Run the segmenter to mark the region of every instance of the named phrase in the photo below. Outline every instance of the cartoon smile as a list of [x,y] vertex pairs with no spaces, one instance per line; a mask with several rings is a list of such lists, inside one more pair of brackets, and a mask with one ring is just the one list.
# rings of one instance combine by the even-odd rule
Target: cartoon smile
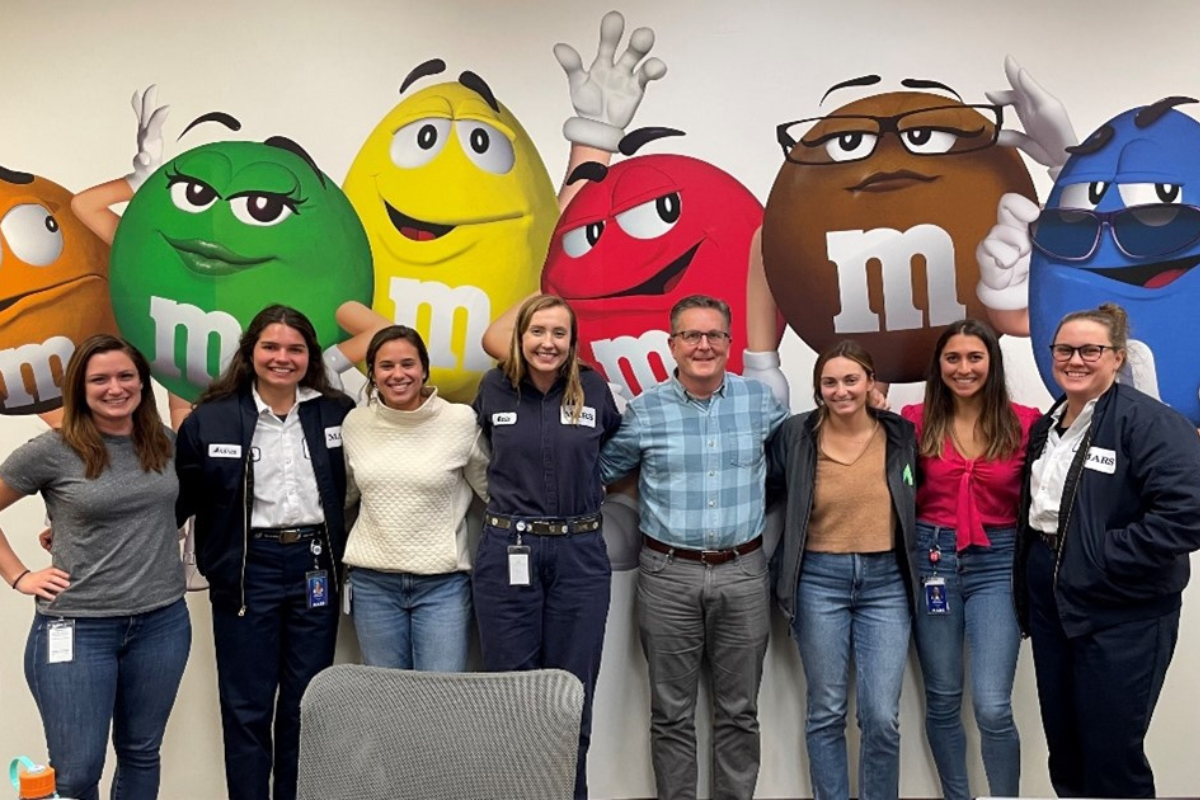
[[852,192],[883,192],[899,190],[921,183],[929,183],[937,180],[937,176],[929,176],[907,170],[900,170],[893,172],[877,172],[868,176],[858,184],[847,189]]
[[671,291],[679,284],[703,241],[694,245],[648,279],[632,287],[612,293],[587,297],[580,296],[572,299],[599,299],[653,295],[663,295]]
[[1128,284],[1149,289],[1159,289],[1167,286],[1188,272],[1200,262],[1200,255],[1172,260],[1134,266],[1116,268],[1086,269],[1087,272]]
[[100,279],[99,276],[90,274],[77,277],[48,286],[35,289],[7,298],[0,298],[0,315],[21,301],[38,295],[49,294],[60,296],[69,292],[73,286],[91,279]]
[[222,244],[195,239],[176,239],[162,234],[167,243],[175,250],[186,268],[198,274],[212,277],[228,275],[270,261],[272,257],[251,257],[239,255]]
[[416,241],[429,241],[440,238],[453,230],[457,226],[451,225],[441,225],[416,219],[400,212],[387,202],[383,201],[392,224],[401,235],[408,239]]

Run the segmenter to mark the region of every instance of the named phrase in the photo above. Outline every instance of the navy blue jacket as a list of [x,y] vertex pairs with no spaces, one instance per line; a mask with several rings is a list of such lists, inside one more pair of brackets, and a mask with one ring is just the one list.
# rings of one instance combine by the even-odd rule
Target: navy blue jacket
[[[1079,636],[1120,623],[1154,618],[1179,608],[1190,574],[1189,553],[1200,548],[1200,438],[1195,427],[1183,415],[1129,386],[1114,384],[1097,402],[1090,427],[1081,443],[1067,475],[1059,519],[1060,550],[1056,564],[1055,595],[1062,626],[1069,637]],[[1032,427],[1023,475],[1019,532],[1014,565],[1014,600],[1023,632],[1030,632],[1026,564],[1029,548],[1037,544],[1037,532],[1029,527],[1031,467],[1044,450],[1053,420],[1048,413]]]
[[[244,608],[244,569],[252,496],[247,494],[247,470],[258,413],[250,391],[198,405],[179,428],[176,444],[176,466],[180,487],[177,516],[181,521],[194,514],[197,566],[209,582],[213,602],[234,603]],[[348,397],[342,395],[317,397],[299,405],[300,421],[311,457],[329,538],[326,543],[336,562],[340,564],[347,537],[344,514],[346,475],[341,446],[341,424],[355,403]]]

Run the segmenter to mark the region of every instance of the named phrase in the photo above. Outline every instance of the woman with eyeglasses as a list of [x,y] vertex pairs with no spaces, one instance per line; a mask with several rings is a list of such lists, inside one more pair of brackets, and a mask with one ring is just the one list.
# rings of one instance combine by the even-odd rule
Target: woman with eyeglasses
[[946,800],[970,799],[962,705],[967,656],[969,652],[972,702],[991,796],[1018,796],[1021,742],[1013,718],[1011,699],[1021,637],[1014,610],[1011,587],[1021,475],[1030,428],[1040,416],[1039,410],[1010,402],[1002,354],[996,335],[985,323],[965,319],[949,324],[938,338],[929,367],[924,404],[905,406],[901,415],[915,424],[918,438],[917,543],[916,561],[922,584],[915,616],[915,634],[926,696],[926,731]]
[[1123,308],[1106,302],[1097,308],[1065,315],[1050,344],[1054,376],[1064,394],[1031,431],[1023,482],[1020,527],[1014,571],[1014,597],[1022,630],[1031,636],[1043,725],[1048,743],[1051,781],[1059,796],[1153,797],[1156,789],[1143,742],[1177,640],[1182,592],[1189,578],[1189,554],[1200,547],[1200,439],[1188,419],[1154,399],[1115,381],[1127,356],[1128,322]]

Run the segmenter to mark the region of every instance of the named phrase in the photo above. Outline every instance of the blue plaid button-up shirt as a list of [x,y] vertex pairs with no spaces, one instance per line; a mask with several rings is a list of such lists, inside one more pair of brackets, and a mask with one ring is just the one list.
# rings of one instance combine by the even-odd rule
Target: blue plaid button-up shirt
[[609,484],[640,464],[639,501],[642,532],[653,538],[676,547],[710,550],[731,548],[759,536],[763,529],[766,465],[763,445],[789,414],[762,383],[728,373],[721,387],[709,398],[701,401],[689,395],[675,376],[645,391],[628,405],[619,432],[607,442],[601,453],[602,480]]

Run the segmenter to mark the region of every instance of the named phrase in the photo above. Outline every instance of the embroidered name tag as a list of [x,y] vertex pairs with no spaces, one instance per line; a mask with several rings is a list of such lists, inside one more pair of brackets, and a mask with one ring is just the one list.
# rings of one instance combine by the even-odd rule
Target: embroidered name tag
[[1114,474],[1116,467],[1116,456],[1114,450],[1095,447],[1090,447],[1087,454],[1085,464],[1086,468],[1106,474]]
[[493,426],[515,425],[517,421],[517,412],[499,412],[492,415],[492,422]]
[[[583,406],[577,423],[581,426],[593,428],[596,426],[596,412],[593,407]],[[576,423],[572,418],[572,412],[570,408],[564,406],[560,408],[561,418],[561,424],[566,425],[571,425]]]
[[342,447],[342,430],[341,426],[333,426],[325,429],[325,437],[327,448],[338,448]]
[[242,447],[237,444],[210,444],[208,450],[209,457],[214,458],[241,458],[242,454]]

